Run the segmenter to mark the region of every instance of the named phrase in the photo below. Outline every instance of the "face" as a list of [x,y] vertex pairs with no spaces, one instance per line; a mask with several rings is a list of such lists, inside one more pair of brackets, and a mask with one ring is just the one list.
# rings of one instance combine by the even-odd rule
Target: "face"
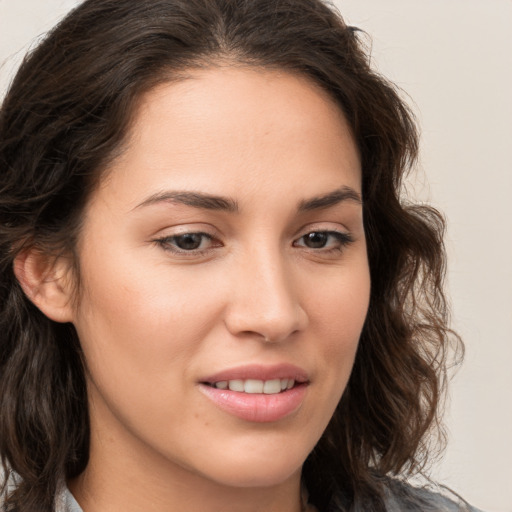
[[183,82],[158,86],[143,97],[124,153],[114,162],[88,204],[78,248],[81,282],[80,300],[72,313],[87,363],[92,436],[91,461],[117,457],[126,466],[158,467],[167,474],[192,474],[201,479],[237,487],[274,485],[300,473],[301,465],[322,434],[344,390],[351,371],[368,304],[370,283],[362,216],[360,160],[352,137],[340,110],[321,89],[304,78],[274,71],[221,67],[194,72]]

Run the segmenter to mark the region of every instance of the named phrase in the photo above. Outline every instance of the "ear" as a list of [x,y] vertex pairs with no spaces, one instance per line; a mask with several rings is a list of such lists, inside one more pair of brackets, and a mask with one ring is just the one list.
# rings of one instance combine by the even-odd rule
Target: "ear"
[[73,317],[72,298],[73,291],[72,268],[70,261],[64,257],[50,256],[35,248],[29,248],[18,254],[14,261],[14,272],[22,288],[29,299],[49,318],[57,322],[71,322]]

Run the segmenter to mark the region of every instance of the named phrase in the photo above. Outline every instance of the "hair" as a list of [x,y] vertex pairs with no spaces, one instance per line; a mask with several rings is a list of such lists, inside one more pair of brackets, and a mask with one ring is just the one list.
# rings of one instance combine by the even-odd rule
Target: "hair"
[[57,25],[24,60],[7,93],[0,112],[0,390],[0,455],[5,471],[16,475],[18,486],[5,497],[5,510],[51,512],[59,485],[83,472],[88,462],[89,428],[85,375],[79,340],[73,325],[55,323],[40,312],[25,295],[13,272],[14,257],[29,247],[51,255],[74,254],[84,207],[110,161],[119,153],[142,94],[159,84],[179,79],[191,68],[208,68],[220,62],[287,71],[309,78],[328,92],[345,115],[351,129],[361,157],[364,218],[371,278],[370,304],[350,381],[327,429],[304,465],[303,475],[311,500],[320,510],[384,510],[384,478],[415,473],[424,468],[433,434],[441,432],[439,419],[445,382],[448,348],[457,337],[448,327],[448,313],[442,286],[445,269],[442,216],[430,206],[409,204],[402,196],[402,180],[417,159],[418,135],[414,118],[396,87],[371,69],[369,53],[359,30],[346,25],[335,8],[319,0],[86,0]]

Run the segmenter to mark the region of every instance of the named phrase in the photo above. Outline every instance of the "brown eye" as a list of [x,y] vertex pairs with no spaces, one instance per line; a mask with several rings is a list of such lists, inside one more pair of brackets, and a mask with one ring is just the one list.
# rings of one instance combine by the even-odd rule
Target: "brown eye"
[[325,232],[313,232],[309,233],[303,237],[304,243],[305,246],[314,249],[324,248],[329,240],[329,234]]
[[302,236],[294,242],[294,246],[302,247],[314,250],[323,250],[323,252],[327,252],[331,250],[340,250],[353,241],[351,234],[334,231],[312,231]]
[[172,237],[171,239],[174,243],[175,246],[182,250],[186,251],[190,251],[195,250],[200,248],[203,241],[206,235],[199,233],[188,233],[186,234]]
[[155,240],[158,244],[166,250],[176,253],[190,253],[195,254],[209,249],[215,246],[218,246],[218,242],[215,242],[212,236],[206,233],[196,232],[191,232],[178,235],[168,236]]

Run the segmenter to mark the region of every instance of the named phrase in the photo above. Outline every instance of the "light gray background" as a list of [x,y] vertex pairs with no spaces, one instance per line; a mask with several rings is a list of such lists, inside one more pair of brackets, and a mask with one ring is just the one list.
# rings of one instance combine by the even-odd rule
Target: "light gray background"
[[[454,325],[466,342],[467,354],[464,366],[453,379],[447,421],[450,433],[450,444],[443,461],[433,468],[434,477],[455,489],[467,499],[488,512],[512,512],[512,143],[512,0],[336,0],[337,4],[348,22],[365,30],[372,36],[374,64],[408,93],[422,127],[422,156],[418,177],[412,183],[419,199],[431,201],[446,213],[449,223],[447,242],[449,257],[448,284],[453,306]],[[0,0],[0,96],[4,90],[23,54],[37,38],[78,2],[73,0]]]

